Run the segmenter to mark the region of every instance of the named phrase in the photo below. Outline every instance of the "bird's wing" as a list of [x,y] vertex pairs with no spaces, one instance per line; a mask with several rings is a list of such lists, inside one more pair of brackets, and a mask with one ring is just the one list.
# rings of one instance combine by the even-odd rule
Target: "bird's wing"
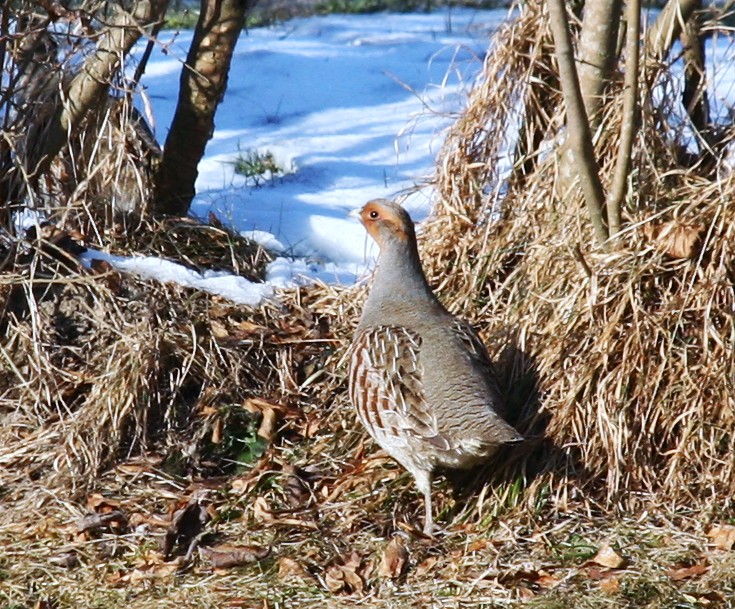
[[422,379],[422,369],[419,356],[421,344],[420,336],[404,327],[390,326],[378,326],[362,330],[356,336],[352,347],[350,377],[350,395],[360,419],[373,436],[384,434],[392,438],[409,440],[413,438],[430,443],[439,450],[447,450],[452,446],[447,438],[439,432],[436,418],[426,403]]
[[483,374],[495,393],[499,402],[501,394],[498,382],[498,376],[489,354],[485,345],[474,328],[467,322],[457,318],[453,318],[451,326],[451,330],[456,337],[463,343],[472,362]]

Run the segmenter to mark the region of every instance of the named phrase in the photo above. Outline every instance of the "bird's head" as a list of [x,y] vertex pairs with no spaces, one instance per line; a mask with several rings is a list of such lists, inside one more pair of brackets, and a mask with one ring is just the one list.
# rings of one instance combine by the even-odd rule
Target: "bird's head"
[[400,205],[384,199],[376,199],[368,202],[357,212],[357,216],[365,227],[368,233],[377,243],[382,250],[390,244],[401,244],[410,246],[415,244],[415,231],[413,222],[410,216]]

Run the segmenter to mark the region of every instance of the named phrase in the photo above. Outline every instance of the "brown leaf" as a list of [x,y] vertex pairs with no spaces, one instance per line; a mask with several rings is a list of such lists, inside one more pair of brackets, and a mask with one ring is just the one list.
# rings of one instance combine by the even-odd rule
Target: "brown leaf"
[[76,526],[79,533],[85,532],[98,529],[110,524],[113,529],[119,529],[125,524],[126,520],[124,513],[120,510],[116,510],[105,513],[97,513],[87,514],[77,520]]
[[281,579],[287,579],[293,577],[304,579],[308,579],[309,575],[302,565],[295,560],[285,556],[278,559],[278,577]]
[[626,560],[616,552],[609,544],[605,543],[599,549],[596,555],[591,560],[591,562],[612,569],[618,569],[624,566]]
[[98,493],[93,493],[87,497],[87,501],[86,502],[87,508],[97,513],[107,513],[119,510],[121,506],[120,502],[104,496]]
[[219,444],[222,442],[223,432],[223,421],[219,416],[213,420],[212,427],[211,440],[212,444]]
[[255,499],[253,506],[254,508],[254,517],[256,521],[263,522],[273,522],[275,518],[265,497],[260,496]]
[[215,568],[224,569],[243,565],[249,563],[256,562],[265,558],[269,555],[271,550],[267,547],[251,546],[238,546],[226,544],[211,547],[200,546],[198,550],[201,558],[207,558]]
[[229,333],[226,328],[223,324],[215,320],[210,320],[210,326],[211,332],[214,337],[218,339],[225,339],[229,337]]
[[79,565],[78,555],[74,552],[70,551],[68,552],[63,552],[49,558],[49,563],[58,566],[68,569],[74,568]]
[[168,578],[174,575],[180,569],[180,565],[176,562],[171,562],[154,565],[149,565],[143,568],[134,569],[126,578],[124,575],[123,579],[128,581],[132,584],[138,584],[143,582]]
[[187,550],[187,556],[190,555],[196,540],[210,519],[210,516],[205,508],[196,498],[192,497],[188,502],[185,507],[178,509],[173,513],[171,525],[167,529],[163,542],[163,552],[165,557],[168,558],[176,545],[185,546]]
[[362,562],[361,556],[357,552],[352,552],[342,565],[333,565],[327,568],[325,572],[324,579],[325,585],[329,591],[334,593],[341,592],[348,594],[362,594],[364,585],[363,581],[357,570]]
[[614,594],[619,592],[620,588],[620,583],[619,579],[615,576],[611,576],[611,577],[600,580],[600,590],[608,594]]
[[692,257],[695,252],[697,244],[704,229],[703,225],[673,220],[660,224],[646,224],[643,228],[643,233],[649,240],[653,241],[656,249],[674,258],[688,259]]
[[399,536],[394,536],[384,549],[378,569],[378,576],[387,578],[396,579],[403,574],[408,563],[409,553],[402,540]]
[[706,535],[711,539],[713,544],[717,549],[727,551],[731,550],[735,544],[735,526],[724,524],[714,525]]
[[665,573],[674,581],[681,581],[681,580],[693,578],[701,576],[709,570],[709,566],[702,562],[689,566],[679,566],[669,570]]
[[533,583],[537,584],[540,588],[547,589],[552,589],[558,586],[561,582],[561,580],[557,579],[554,575],[542,570],[537,572],[537,576]]
[[275,436],[278,417],[276,410],[272,408],[267,408],[262,411],[262,419],[257,434],[263,439],[268,442],[271,442]]
[[422,576],[432,570],[438,562],[438,557],[434,556],[430,556],[418,564],[415,569],[416,576]]
[[319,477],[318,470],[314,469],[311,471],[297,467],[286,462],[283,466],[283,470],[287,475],[285,486],[286,495],[289,505],[294,508],[306,505],[311,497],[308,482]]

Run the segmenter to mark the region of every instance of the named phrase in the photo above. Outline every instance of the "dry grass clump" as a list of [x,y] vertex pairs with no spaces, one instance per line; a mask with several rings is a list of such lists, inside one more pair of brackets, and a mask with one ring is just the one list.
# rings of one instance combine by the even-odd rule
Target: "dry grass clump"
[[[84,489],[93,486],[96,472],[118,460],[152,449],[187,467],[202,467],[193,456],[211,429],[213,413],[239,407],[246,398],[259,396],[266,391],[271,396],[292,391],[278,371],[284,371],[296,383],[305,357],[319,362],[311,343],[296,354],[292,344],[312,340],[325,351],[319,341],[324,328],[305,309],[284,319],[290,307],[270,303],[255,312],[196,291],[119,274],[103,265],[90,272],[48,260],[40,253],[28,263],[26,270],[0,275],[2,299],[1,377],[0,484],[12,492],[24,492],[39,479],[49,488],[76,486]],[[242,412],[243,421],[254,415]]]
[[[735,357],[733,353],[735,297],[732,245],[735,210],[729,203],[735,188],[735,175],[722,161],[716,171],[683,164],[685,143],[679,134],[662,129],[662,111],[648,96],[634,154],[633,194],[626,204],[627,227],[608,251],[593,248],[591,227],[578,195],[558,196],[560,179],[556,153],[560,125],[548,121],[545,109],[561,103],[551,75],[550,46],[540,5],[525,5],[522,17],[503,28],[485,65],[484,80],[474,92],[468,110],[452,129],[444,148],[437,177],[440,199],[436,212],[425,228],[425,258],[446,302],[455,310],[470,311],[498,349],[508,348],[523,359],[511,358],[510,394],[515,378],[533,376],[542,400],[524,402],[517,413],[523,432],[546,435],[554,447],[535,490],[552,488],[555,498],[564,501],[579,490],[611,507],[638,508],[653,492],[674,505],[691,502],[728,509],[735,486],[735,466],[731,454],[735,414]],[[611,178],[616,124],[621,103],[611,102],[610,130],[603,130],[598,143],[604,183]],[[499,160],[511,147],[508,124],[519,124],[521,134],[510,180],[501,179]],[[522,103],[531,110],[522,118],[514,114]],[[612,100],[621,92],[614,82],[608,94]]]

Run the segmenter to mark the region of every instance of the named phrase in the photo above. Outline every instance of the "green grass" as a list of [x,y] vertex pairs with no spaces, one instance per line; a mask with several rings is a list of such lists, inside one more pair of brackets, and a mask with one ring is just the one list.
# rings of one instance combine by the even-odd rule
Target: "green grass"
[[278,165],[272,153],[269,151],[262,152],[254,149],[250,149],[238,154],[234,161],[234,170],[236,174],[243,176],[247,179],[249,183],[257,187],[271,181],[277,177],[283,176],[285,172],[283,168]]
[[[256,5],[246,17],[246,28],[263,27],[283,22],[296,17],[305,17],[315,15],[346,14],[369,14],[379,12],[428,12],[444,6],[481,8],[489,9],[507,6],[508,2],[501,0],[466,0],[462,1],[440,0],[315,0],[311,2],[281,3],[266,8]],[[196,7],[187,8],[170,8],[166,16],[166,29],[194,29],[200,13]]]

